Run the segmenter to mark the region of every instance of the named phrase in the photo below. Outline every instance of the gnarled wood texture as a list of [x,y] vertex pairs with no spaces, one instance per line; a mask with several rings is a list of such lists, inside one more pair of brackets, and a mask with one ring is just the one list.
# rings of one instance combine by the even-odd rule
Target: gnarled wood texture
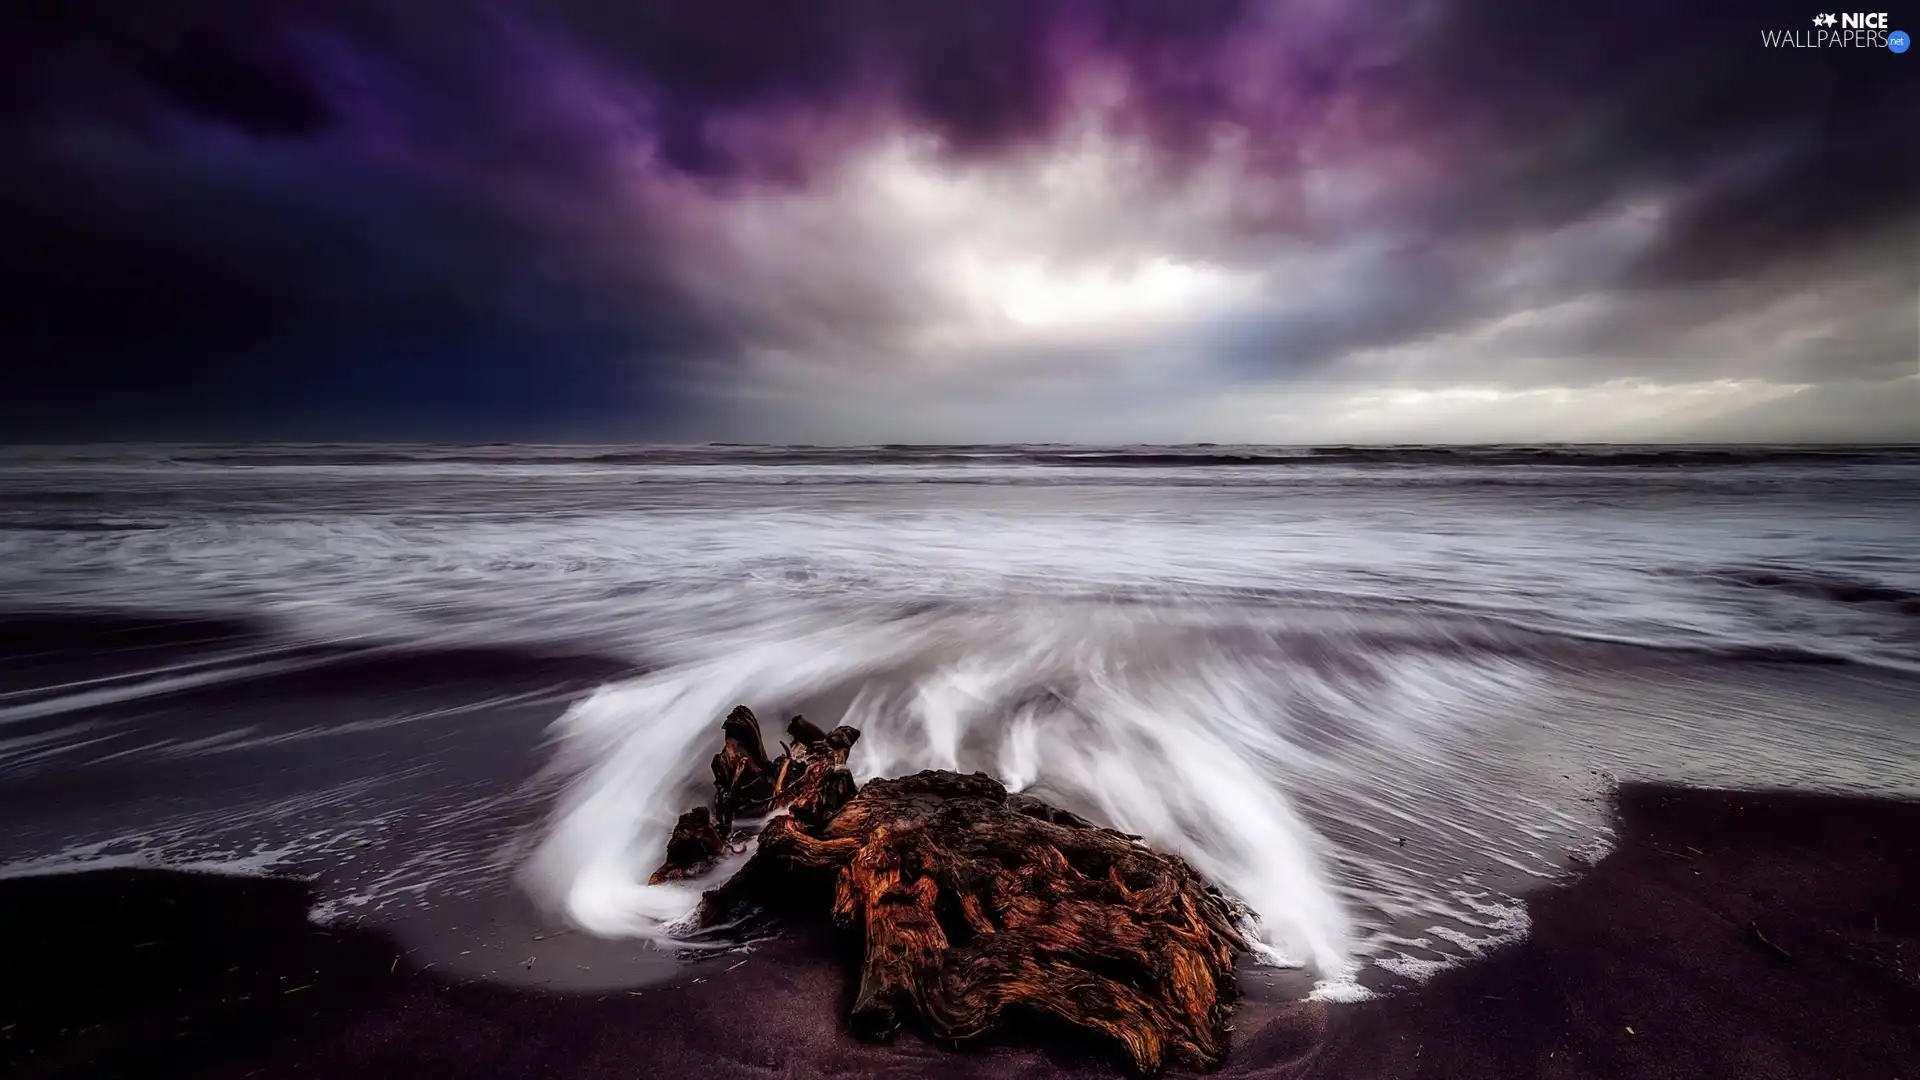
[[[729,919],[741,906],[779,895],[818,895],[838,924],[864,939],[864,962],[849,1025],[861,1037],[883,1039],[910,1025],[945,1044],[958,1045],[985,1035],[1023,1012],[1062,1021],[1113,1041],[1141,1073],[1156,1073],[1169,1063],[1204,1071],[1222,1063],[1235,989],[1233,963],[1245,944],[1236,926],[1239,910],[1180,859],[1025,796],[1010,793],[988,775],[930,771],[873,782],[857,792],[844,763],[859,732],[844,726],[826,734],[797,717],[788,727],[794,741],[777,762],[767,762],[751,712],[741,707],[727,719],[727,747],[713,760],[721,807],[789,810],[766,826],[746,867],[706,897],[701,917],[710,924]],[[689,876],[712,861],[694,811],[683,817],[657,880]]]

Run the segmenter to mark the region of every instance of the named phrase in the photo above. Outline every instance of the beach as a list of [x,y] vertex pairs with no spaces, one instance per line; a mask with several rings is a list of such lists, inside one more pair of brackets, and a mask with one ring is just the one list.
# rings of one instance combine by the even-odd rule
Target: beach
[[[1628,786],[1619,795],[1620,846],[1567,886],[1530,899],[1531,935],[1422,984],[1351,1005],[1254,998],[1241,1006],[1224,1077],[1888,1077],[1905,1075],[1920,1048],[1920,923],[1910,898],[1920,893],[1920,804],[1876,800]],[[955,1054],[908,1035],[880,1047],[854,1041],[841,1019],[852,971],[822,938],[802,932],[689,967],[672,984],[639,991],[578,994],[518,990],[421,971],[385,934],[318,927],[306,918],[312,894],[298,882],[156,871],[114,870],[0,882],[0,925],[8,926],[10,976],[0,997],[8,1076],[584,1077],[669,1075],[696,1078],[836,1076],[1073,1077],[1121,1074],[1096,1052],[1017,1040]]]
[[11,965],[8,1061],[48,1074],[349,1072],[1038,1075],[1111,1066],[1052,1037],[954,1055],[909,1036],[880,1049],[845,1038],[846,943],[799,925],[770,940],[689,942],[681,921],[745,851],[684,885],[647,886],[677,814],[708,797],[721,716],[744,704],[777,727],[793,714],[863,732],[847,763],[859,783],[930,768],[972,772],[1178,855],[1252,913],[1228,1073],[1790,1075],[1900,1060],[1912,964],[1896,895],[1920,779],[1920,461],[1910,448],[226,447],[17,448],[0,455],[0,882]]
[[1276,0],[179,2],[20,2],[0,11],[0,186],[17,253],[0,275],[0,1078],[1072,1080],[1189,1070],[1233,1078],[1920,1079],[1920,326],[1914,322],[1920,190],[1908,22],[1772,4],[1618,7],[1461,0],[1343,4]]

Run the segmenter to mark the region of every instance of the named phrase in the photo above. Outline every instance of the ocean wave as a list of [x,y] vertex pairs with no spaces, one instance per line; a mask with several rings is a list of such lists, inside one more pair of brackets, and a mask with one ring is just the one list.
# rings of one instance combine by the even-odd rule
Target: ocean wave
[[701,445],[629,447],[427,446],[274,446],[215,448],[167,453],[165,460],[180,465],[242,467],[327,467],[413,465],[697,466],[702,465],[803,466],[950,466],[1017,465],[1063,468],[1113,468],[1306,467],[1327,465],[1652,468],[1784,465],[1811,466],[1920,464],[1920,449],[1908,447],[1726,446],[1330,446],[1298,447],[1221,445],[1086,447],[1031,445],[891,445],[848,447],[707,444]]
[[1871,605],[1884,607],[1905,615],[1920,616],[1920,592],[1867,578],[1835,572],[1824,572],[1784,567],[1735,567],[1703,572],[1701,576],[1713,581],[1733,586],[1846,605]]
[[[701,799],[707,759],[718,746],[718,718],[741,702],[774,717],[797,713],[863,730],[851,764],[860,780],[935,768],[988,772],[1009,785],[1183,855],[1257,913],[1256,937],[1268,958],[1338,981],[1352,975],[1355,927],[1329,867],[1327,842],[1299,810],[1298,792],[1329,787],[1358,792],[1393,777],[1388,761],[1437,751],[1430,737],[1508,710],[1531,692],[1536,676],[1524,663],[1462,650],[1446,635],[1402,645],[1357,633],[1277,634],[1230,617],[1196,622],[1189,612],[1110,606],[965,613],[949,610],[823,633],[763,637],[709,661],[681,665],[602,689],[558,721],[556,773],[568,780],[542,844],[525,869],[533,893],[590,932],[675,944],[706,882],[646,886],[678,812]],[[1388,905],[1438,911],[1445,904],[1409,885]]]
[[864,732],[851,763],[860,781],[932,768],[975,771],[1180,854],[1252,909],[1266,956],[1340,984],[1381,947],[1380,931],[1409,919],[1449,928],[1452,955],[1472,955],[1487,891],[1479,881],[1408,872],[1399,849],[1408,830],[1433,828],[1515,878],[1551,879],[1564,869],[1558,852],[1512,838],[1548,836],[1534,810],[1501,793],[1484,730],[1536,707],[1550,679],[1628,677],[1677,665],[1854,663],[1858,658],[1758,641],[1683,645],[1532,629],[1508,618],[1328,597],[1187,594],[949,602],[845,615],[831,626],[802,622],[730,627],[707,653],[601,689],[557,721],[553,779],[563,790],[523,879],[536,897],[591,933],[680,945],[698,897],[739,860],[692,884],[647,886],[678,812],[703,800],[720,717],[740,703],[774,718],[800,713],[824,725],[849,724]]
[[582,926],[597,933],[669,940],[699,897],[699,888],[644,885],[682,805],[694,802],[720,716],[744,700],[774,716],[797,712],[864,731],[851,764],[861,780],[931,768],[992,771],[1016,790],[1031,790],[1177,851],[1254,906],[1265,918],[1263,940],[1285,959],[1331,972],[1344,967],[1348,933],[1338,906],[1319,869],[1318,843],[1279,789],[1260,774],[1261,757],[1295,753],[1234,707],[1234,672],[1199,663],[1164,673],[1180,690],[1123,669],[1153,658],[1141,625],[1107,618],[1103,627],[1023,620],[941,618],[793,640],[766,640],[722,660],[679,668],[605,689],[561,720],[561,767],[574,774],[546,842],[528,868],[532,887]]
[[[200,644],[245,645],[247,654],[296,662],[271,678],[289,692],[307,689],[294,680],[369,686],[546,678],[570,684],[622,678],[657,666],[720,658],[737,643],[755,641],[755,627],[792,625],[808,636],[832,625],[893,627],[907,633],[930,620],[965,625],[989,621],[1139,622],[1204,637],[1218,645],[1333,669],[1364,670],[1374,657],[1416,655],[1465,662],[1515,662],[1543,668],[1624,674],[1649,665],[1689,664],[1855,666],[1903,674],[1920,673],[1920,656],[1820,633],[1610,631],[1500,606],[1300,587],[1168,585],[1098,586],[1044,579],[996,596],[928,590],[902,596],[884,579],[830,572],[806,559],[768,557],[716,572],[711,581],[610,584],[566,619],[553,612],[484,621],[386,619],[361,610],[343,621],[330,606],[241,604],[174,609],[86,606],[0,611],[0,652],[111,651]],[[1666,571],[1667,575],[1735,587],[1907,615],[1920,606],[1917,594],[1865,578],[1749,569]],[[725,581],[780,590],[739,610],[701,605]],[[482,572],[554,573],[552,560],[494,560]],[[622,632],[601,617],[628,605],[649,622]],[[819,593],[843,602],[821,610],[808,601]],[[235,670],[228,680],[236,684],[258,681]]]
[[[1556,876],[1560,848],[1552,809],[1516,795],[1525,789],[1501,774],[1499,726],[1538,708],[1549,682],[1567,673],[1635,687],[1676,661],[1714,666],[1741,658],[1734,647],[1690,651],[1534,630],[1497,617],[1285,590],[1180,596],[1142,590],[1122,595],[931,602],[846,609],[830,620],[773,617],[699,624],[684,611],[669,628],[684,650],[642,673],[630,662],[561,659],[595,654],[592,635],[578,633],[572,644],[457,646],[433,635],[293,650],[286,668],[208,661],[204,679],[183,664],[1,702],[35,724],[65,723],[68,711],[102,717],[100,689],[125,702],[190,692],[196,714],[242,691],[252,700],[300,703],[340,689],[373,697],[431,684],[485,682],[496,701],[577,698],[553,727],[554,762],[533,788],[558,794],[519,877],[535,897],[590,933],[687,947],[683,921],[712,881],[647,887],[677,813],[703,799],[720,716],[742,702],[773,718],[797,713],[863,730],[852,764],[861,780],[931,768],[989,772],[1004,783],[1182,854],[1261,917],[1253,932],[1270,961],[1309,968],[1335,994],[1372,960],[1407,961],[1382,932],[1394,926],[1443,927],[1435,963],[1473,955],[1482,938],[1487,887],[1445,869],[1470,858],[1536,881]],[[141,745],[147,759],[245,754],[297,740],[362,734],[433,714],[402,710],[368,724],[306,723],[245,732],[223,728],[197,743]],[[502,696],[519,675],[540,689],[571,682],[569,695]],[[140,618],[99,619],[104,634]],[[281,619],[278,629],[299,639],[300,625]],[[1809,656],[1748,654],[1799,663]]]
[[0,521],[0,532],[43,533],[103,533],[152,532],[167,529],[172,522],[161,520],[140,520],[93,518],[66,518],[55,517],[26,521]]
[[[1912,786],[1911,679],[1816,665],[1920,669],[1914,625],[1913,450],[1717,448],[808,447],[199,447],[41,457],[0,449],[0,518],[48,530],[0,530],[0,603],[43,611],[128,607],[199,614],[213,622],[168,624],[139,614],[93,624],[0,626],[0,644],[28,655],[0,687],[15,769],[98,759],[228,765],[249,792],[254,754],[273,756],[272,779],[313,767],[304,740],[346,730],[387,749],[367,768],[434,771],[437,781],[490,791],[546,761],[538,730],[559,703],[407,722],[403,733],[330,724],[343,717],[386,723],[389,705],[418,694],[479,702],[587,695],[554,729],[556,804],[524,873],[538,895],[589,929],[670,942],[696,891],[644,887],[674,815],[698,800],[720,717],[734,706],[860,726],[862,776],[947,765],[980,771],[1186,854],[1263,916],[1262,942],[1331,978],[1395,934],[1462,950],[1435,925],[1482,937],[1476,898],[1550,880],[1591,837],[1602,770],[1637,761],[1682,769],[1684,782],[1831,782],[1875,791]],[[38,755],[93,738],[79,722],[169,729],[55,760]],[[453,867],[440,844],[467,825],[452,817],[420,826],[419,859]],[[66,529],[99,520],[165,523],[154,531]],[[197,668],[208,652],[260,653]],[[1401,468],[1426,453],[1445,467]]]

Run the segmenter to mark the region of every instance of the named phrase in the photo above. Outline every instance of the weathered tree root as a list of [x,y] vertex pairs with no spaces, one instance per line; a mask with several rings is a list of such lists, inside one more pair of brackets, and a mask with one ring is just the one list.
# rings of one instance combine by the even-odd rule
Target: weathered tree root
[[1022,795],[1010,794],[990,776],[934,771],[872,782],[857,793],[844,762],[859,732],[844,726],[826,734],[797,717],[788,728],[795,741],[776,763],[766,760],[753,714],[742,707],[726,719],[727,744],[714,759],[719,826],[701,809],[682,816],[656,880],[684,879],[713,864],[735,812],[786,808],[760,835],[758,850],[738,874],[705,897],[701,918],[710,925],[766,898],[797,893],[828,899],[837,925],[863,933],[865,956],[850,1025],[862,1038],[885,1039],[911,1023],[950,1046],[980,1038],[1023,1011],[1065,1022],[1118,1042],[1136,1070],[1151,1075],[1170,1063],[1200,1071],[1222,1063],[1234,990],[1234,958],[1246,945],[1236,927],[1236,908],[1180,859]]
[[735,709],[723,722],[724,748],[711,761],[717,795],[713,807],[696,807],[680,816],[669,840],[664,863],[649,877],[650,885],[698,877],[716,864],[731,840],[746,841],[747,835],[732,832],[737,816],[757,816],[784,809],[808,824],[822,824],[854,795],[856,786],[845,765],[847,754],[860,736],[857,730],[844,726],[825,733],[799,716],[790,720],[788,732],[793,742],[776,762],[767,758],[757,718],[744,706]]

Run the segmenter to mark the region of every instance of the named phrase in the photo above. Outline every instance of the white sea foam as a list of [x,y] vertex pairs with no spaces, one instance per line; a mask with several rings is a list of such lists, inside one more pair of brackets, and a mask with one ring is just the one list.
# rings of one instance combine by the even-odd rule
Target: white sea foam
[[139,833],[75,845],[47,855],[0,865],[0,880],[27,878],[117,869],[162,870],[240,877],[259,877],[272,875],[298,853],[298,845],[261,845],[224,852],[204,852],[189,857],[172,851],[154,838]]
[[718,718],[743,701],[777,723],[791,710],[806,710],[821,724],[849,723],[864,732],[849,763],[860,780],[934,767],[982,772],[1182,855],[1254,911],[1259,952],[1271,963],[1312,968],[1336,984],[1353,971],[1351,919],[1331,881],[1326,843],[1296,810],[1288,779],[1346,773],[1353,760],[1315,738],[1309,717],[1352,709],[1391,743],[1420,738],[1407,707],[1490,692],[1485,671],[1440,673],[1427,664],[1374,664],[1359,681],[1332,682],[1307,656],[1291,661],[1272,637],[1237,620],[1229,629],[1185,611],[1099,605],[1078,610],[1051,608],[935,613],[742,646],[725,659],[686,665],[602,690],[558,722],[560,769],[571,776],[545,840],[526,867],[531,888],[591,933],[668,941],[709,882],[646,886],[679,809],[702,799],[706,759],[718,746]]
[[[937,765],[988,771],[1010,785],[1183,852],[1258,910],[1272,956],[1319,967],[1325,994],[1347,993],[1345,960],[1446,964],[1513,930],[1474,906],[1564,875],[1569,851],[1591,852],[1612,777],[1902,794],[1920,790],[1905,686],[1841,691],[1841,672],[1740,669],[1728,661],[1755,649],[1848,656],[1907,671],[1917,657],[1903,598],[1920,593],[1911,529],[1919,467],[1909,453],[1881,465],[1573,469],[1560,460],[1405,466],[1376,460],[1277,468],[1152,454],[1128,467],[1061,467],[1059,447],[1024,454],[691,448],[401,448],[383,465],[364,449],[137,450],[0,454],[1,567],[0,599],[24,611],[119,609],[228,615],[269,628],[260,643],[183,658],[169,648],[120,652],[107,672],[0,690],[0,771],[12,778],[70,768],[78,798],[9,833],[4,859],[19,865],[78,839],[162,829],[169,863],[295,838],[343,913],[369,918],[499,882],[501,865],[517,865],[542,897],[598,933],[668,939],[698,887],[645,888],[676,812],[700,800],[720,716],[745,702],[777,729],[791,711],[864,729],[853,764],[863,778]],[[547,786],[498,809],[474,808],[537,767],[526,745],[475,746],[510,732],[473,704],[338,702],[228,717],[178,704],[232,680],[271,686],[318,643],[529,646],[646,666],[654,675],[603,689],[558,725],[557,805],[531,850],[496,859],[501,840],[546,808]],[[92,791],[160,791],[190,770],[202,799],[92,806]],[[537,693],[487,703],[547,719]],[[98,768],[139,782],[92,785]],[[1684,648],[1666,655],[1597,641]],[[324,766],[348,759],[353,785]]]
[[1323,980],[1317,983],[1309,995],[1310,1000],[1334,1003],[1349,1003],[1367,1000],[1374,994],[1350,975],[1339,978]]

